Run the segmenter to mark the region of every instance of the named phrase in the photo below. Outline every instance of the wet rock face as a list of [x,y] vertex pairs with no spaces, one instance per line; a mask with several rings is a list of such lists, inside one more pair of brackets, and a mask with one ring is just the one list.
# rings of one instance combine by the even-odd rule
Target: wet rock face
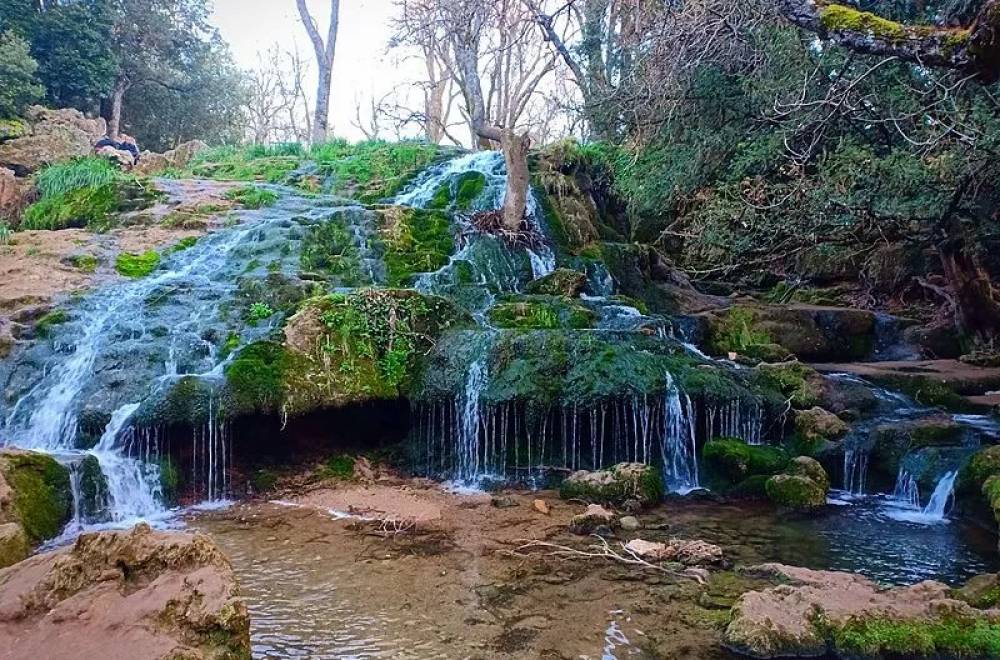
[[782,473],[769,478],[765,484],[765,492],[770,500],[779,506],[794,510],[803,511],[819,508],[825,505],[830,484],[829,477],[819,462],[812,458],[804,456],[799,456],[791,461]]
[[587,283],[587,278],[585,274],[574,270],[560,268],[545,276],[529,283],[524,291],[530,294],[553,295],[575,298],[582,292]]
[[777,564],[766,564],[750,570],[753,574],[783,582],[779,586],[744,594],[734,605],[724,639],[726,646],[739,653],[756,658],[807,657],[831,655],[842,658],[880,658],[893,657],[922,658],[997,657],[996,639],[1000,632],[1000,610],[979,609],[954,597],[946,585],[931,580],[907,587],[885,589],[864,577],[848,573],[811,570]]
[[18,649],[12,657],[63,659],[87,657],[239,659],[250,658],[249,617],[229,562],[219,549],[204,535],[155,533],[145,523],[127,532],[106,532],[81,535],[72,547],[39,555],[0,571],[0,649]]

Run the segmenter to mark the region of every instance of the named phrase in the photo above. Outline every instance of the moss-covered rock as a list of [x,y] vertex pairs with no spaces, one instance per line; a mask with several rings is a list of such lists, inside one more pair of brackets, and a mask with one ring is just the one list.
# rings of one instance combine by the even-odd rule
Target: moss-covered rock
[[807,510],[822,507],[826,502],[826,491],[819,483],[805,476],[785,474],[780,474],[769,478],[765,484],[765,490],[769,499],[779,506],[795,510]]
[[776,474],[787,466],[789,459],[787,454],[782,448],[762,445],[757,446],[749,445],[742,440],[731,438],[717,438],[706,443],[703,449],[703,459],[712,476],[721,480],[724,487],[737,484],[752,476]]
[[467,211],[471,209],[473,204],[486,188],[486,178],[483,173],[474,171],[465,172],[451,180],[444,182],[435,193],[427,206],[430,209],[439,210],[452,209],[460,211]]
[[525,288],[525,292],[529,294],[535,294],[567,297],[572,298],[578,297],[586,285],[587,279],[585,274],[575,270],[560,267],[551,273],[529,283]]
[[31,547],[22,525],[16,522],[0,523],[0,568],[5,568],[21,561],[28,557],[31,551]]
[[371,289],[348,294],[335,294],[307,300],[286,325],[283,343],[264,341],[245,347],[226,368],[228,411],[233,414],[285,412],[294,415],[317,409],[376,399],[395,399],[406,394],[413,385],[427,351],[445,330],[469,325],[471,320],[446,299],[406,290],[379,290]]
[[598,315],[580,303],[571,299],[554,296],[509,296],[500,301],[490,309],[488,315],[491,323],[500,328],[531,329],[580,329],[593,327],[598,319]]
[[146,277],[159,267],[161,260],[160,255],[153,249],[143,253],[123,253],[118,255],[115,262],[115,268],[119,274],[129,278],[139,278]]
[[388,207],[379,211],[379,235],[384,247],[384,258],[388,286],[403,286],[411,284],[416,273],[435,272],[447,264],[455,248],[452,222],[449,215],[440,211],[415,209],[406,207]]
[[778,391],[789,400],[793,407],[801,409],[807,409],[822,404],[826,391],[826,384],[824,378],[808,365],[795,361],[774,364],[759,364],[754,371],[762,387],[766,387]]
[[560,486],[560,496],[564,499],[577,499],[592,503],[609,504],[620,507],[633,500],[646,507],[661,500],[664,492],[661,474],[657,468],[639,463],[622,463],[607,469],[594,471],[578,471],[566,478]]
[[798,456],[791,461],[784,471],[787,474],[794,476],[802,476],[814,481],[823,489],[824,493],[830,489],[830,480],[828,475],[822,465],[816,460],[810,457],[802,456]]
[[779,356],[772,345],[779,346],[801,359],[824,361],[847,361],[863,359],[873,354],[876,340],[876,319],[874,314],[865,310],[798,305],[782,306],[755,304],[734,305],[723,311],[708,314],[710,328],[708,348],[715,354],[723,355],[731,352],[751,356],[758,353],[764,356]]
[[36,545],[59,534],[72,515],[72,495],[68,470],[49,455],[28,451],[6,450],[0,453],[0,473],[11,491],[8,521],[20,523],[30,544]]

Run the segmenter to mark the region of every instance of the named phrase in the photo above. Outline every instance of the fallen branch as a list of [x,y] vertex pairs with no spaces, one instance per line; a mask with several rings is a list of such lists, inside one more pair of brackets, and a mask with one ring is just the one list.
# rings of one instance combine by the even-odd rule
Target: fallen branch
[[550,551],[545,555],[564,560],[581,559],[606,559],[630,566],[635,566],[680,578],[691,579],[702,585],[707,583],[705,571],[691,568],[680,571],[647,561],[631,550],[624,543],[619,543],[621,550],[617,552],[602,536],[592,535],[600,542],[591,546],[589,550],[581,550],[558,544],[536,540],[525,541],[511,552],[514,556],[525,557],[529,556],[526,551],[534,549],[546,549]]

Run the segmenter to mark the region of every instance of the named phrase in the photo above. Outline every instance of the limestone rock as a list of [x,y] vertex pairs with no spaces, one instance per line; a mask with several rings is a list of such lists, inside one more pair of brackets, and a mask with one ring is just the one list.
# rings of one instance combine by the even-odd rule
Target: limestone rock
[[57,109],[52,109],[41,106],[31,106],[26,113],[28,121],[32,126],[32,131],[36,134],[43,133],[55,126],[70,127],[85,133],[93,144],[101,139],[107,132],[107,122],[102,118],[88,118],[78,110],[69,108]]
[[0,167],[0,222],[9,221],[19,216],[22,209],[28,203],[26,198],[31,186],[23,180],[17,179],[13,170]]
[[544,500],[540,499],[535,499],[532,504],[533,509],[538,512],[544,515],[550,515],[551,511],[549,506]]
[[131,170],[134,165],[134,157],[130,152],[123,150],[116,149],[110,146],[102,147],[96,151],[96,155],[111,160],[124,170]]
[[21,526],[29,543],[33,546],[58,535],[72,515],[72,499],[69,471],[48,454],[11,449],[5,449],[0,454],[0,523],[15,523]]
[[180,169],[186,168],[198,153],[209,147],[204,141],[194,140],[180,144],[173,149],[160,154],[147,151],[142,153],[136,168],[136,172],[147,175],[157,174],[171,168]]
[[612,512],[597,504],[590,504],[583,513],[575,515],[572,519],[570,525],[570,531],[576,534],[585,535],[596,533],[600,531],[605,531],[609,532],[617,523],[616,517]]
[[[777,564],[766,564],[752,569],[753,574],[783,582],[778,586],[744,594],[734,605],[723,640],[730,649],[755,658],[832,656],[858,658],[904,657],[908,658],[951,657],[994,657],[987,646],[989,637],[1000,621],[1000,611],[980,610],[952,597],[946,584],[929,581],[906,587],[884,589],[869,579],[850,573],[811,570]],[[948,630],[935,640],[935,625]],[[972,636],[972,629],[977,629],[983,634]]]
[[70,125],[54,124],[32,135],[0,143],[0,166],[11,169],[17,174],[23,176],[30,174],[49,164],[55,163],[90,154],[92,149],[92,141],[87,133]]
[[663,495],[662,479],[658,470],[652,466],[639,463],[621,463],[605,470],[589,471],[577,471],[565,479],[560,488],[560,496],[566,499],[579,499],[589,502],[606,503],[621,506],[628,500],[635,500],[644,507],[659,501]]
[[0,523],[0,568],[10,566],[27,558],[31,549],[23,528],[18,522]]
[[154,532],[144,523],[130,531],[93,533],[80,536],[72,547],[38,555],[0,571],[0,648],[17,652],[3,657],[65,659],[89,657],[128,658],[137,660],[159,658],[250,659],[249,617],[245,604],[240,600],[236,579],[228,560],[205,535]]
[[801,475],[780,474],[769,478],[765,484],[765,491],[769,499],[777,505],[791,509],[800,510],[814,509],[825,505],[827,493],[820,484],[813,480]]

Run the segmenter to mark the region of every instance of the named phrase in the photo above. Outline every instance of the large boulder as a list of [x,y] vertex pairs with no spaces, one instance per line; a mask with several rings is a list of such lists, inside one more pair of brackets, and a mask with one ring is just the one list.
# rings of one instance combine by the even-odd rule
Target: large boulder
[[143,659],[178,658],[232,660],[250,658],[249,615],[240,597],[235,575],[225,555],[205,535],[154,532],[144,523],[129,531],[82,534],[71,547],[39,555],[0,571],[0,657],[15,659],[44,658],[54,660],[90,657]]
[[757,352],[759,347],[767,347],[767,354],[775,354],[774,344],[802,359],[835,362],[865,359],[874,353],[876,346],[877,319],[875,314],[866,310],[805,305],[776,306],[753,303],[742,303],[706,315],[710,326],[709,349],[716,354],[734,353],[751,356]]
[[0,166],[13,170],[19,176],[26,176],[47,165],[91,154],[93,144],[106,132],[106,125],[103,119],[89,119],[79,111],[70,109],[52,110],[34,105],[27,113],[27,121],[30,127],[30,133],[21,137],[0,142]]
[[173,149],[160,154],[147,151],[142,153],[139,161],[135,169],[137,173],[147,175],[156,174],[171,169],[183,169],[187,167],[198,153],[208,148],[207,144],[199,140],[194,140],[180,144]]
[[811,570],[777,564],[766,564],[750,570],[754,575],[780,582],[779,586],[744,594],[732,608],[731,619],[724,634],[724,644],[733,651],[756,658],[803,657],[874,658],[997,658],[999,650],[995,641],[1000,635],[1000,610],[979,609],[954,597],[946,585],[928,580],[911,586],[886,589],[862,576],[849,573]]
[[769,478],[765,484],[765,492],[771,501],[784,508],[801,511],[815,509],[825,505],[830,484],[829,477],[820,463],[814,459],[806,456],[799,456],[792,460],[782,473]]
[[642,506],[652,505],[663,497],[663,486],[660,473],[655,467],[639,463],[622,463],[607,469],[592,471],[578,471],[572,474],[563,481],[560,488],[560,495],[565,499],[578,499],[584,501],[625,507],[634,502]]
[[13,170],[0,167],[0,222],[9,221],[17,218],[27,203],[28,192],[32,186],[16,178]]
[[[68,470],[49,455],[40,453],[9,449],[0,452],[0,523],[4,528],[0,566],[6,566],[25,558],[20,549],[37,545],[58,535],[71,518],[73,501]],[[21,530],[20,535],[14,530],[15,526]]]

